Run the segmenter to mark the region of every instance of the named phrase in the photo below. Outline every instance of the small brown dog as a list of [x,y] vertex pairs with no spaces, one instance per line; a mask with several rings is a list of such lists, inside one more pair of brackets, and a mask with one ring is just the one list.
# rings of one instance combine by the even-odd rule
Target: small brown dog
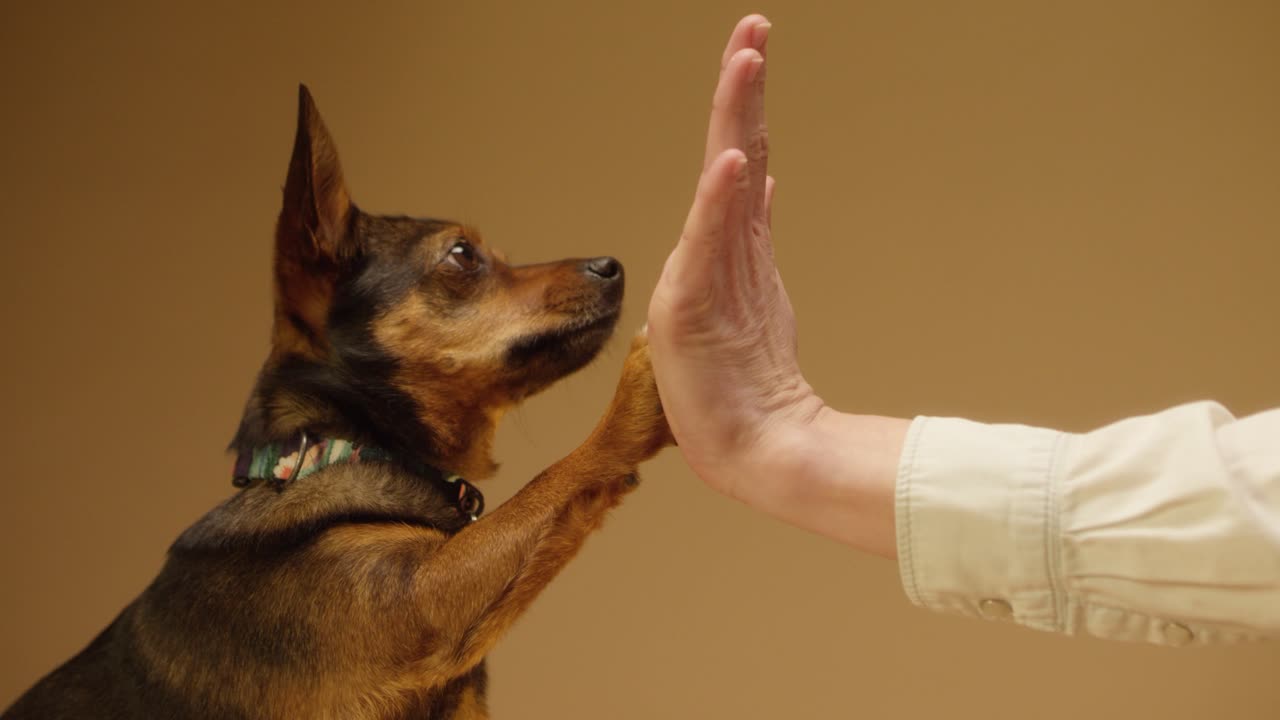
[[273,343],[231,447],[239,453],[235,482],[243,489],[180,535],[160,575],[85,650],[36,684],[2,716],[9,720],[65,718],[486,718],[484,657],[636,481],[636,466],[671,442],[641,334],[633,344],[612,404],[587,441],[543,472],[492,514],[476,522],[483,500],[467,479],[483,479],[495,471],[489,448],[501,412],[590,361],[613,331],[623,294],[623,271],[612,257],[511,267],[470,229],[451,222],[365,214],[351,203],[333,143],[305,86],[301,89],[297,134],[276,233]]

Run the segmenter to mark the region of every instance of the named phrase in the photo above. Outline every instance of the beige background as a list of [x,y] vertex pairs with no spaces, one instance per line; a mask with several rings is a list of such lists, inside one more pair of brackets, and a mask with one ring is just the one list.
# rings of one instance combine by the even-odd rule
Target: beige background
[[[722,41],[739,15],[759,8],[775,20],[770,69],[778,257],[800,318],[805,371],[834,406],[896,415],[945,414],[1082,429],[1196,398],[1217,398],[1241,415],[1280,404],[1280,3],[1208,2],[973,2],[317,3],[174,9],[98,3],[8,3],[0,26],[3,333],[0,546],[0,706],[83,645],[150,580],[178,531],[231,491],[225,447],[267,344],[269,238],[292,139],[296,82],[309,82],[337,138],[355,197],[366,209],[457,217],[475,223],[518,261],[606,253],[622,258],[630,276],[624,330],[638,326],[657,271],[681,224],[699,165],[703,127]],[[494,715],[507,718],[1038,717],[1274,718],[1280,711],[1280,645],[1176,651],[1057,637],[1008,626],[936,616],[908,606],[893,565],[777,524],[704,489],[671,450],[646,468],[646,483],[537,603],[492,659]],[[497,501],[585,436],[615,379],[625,344],[616,339],[602,360],[511,416],[499,436],[504,472],[488,489]]]

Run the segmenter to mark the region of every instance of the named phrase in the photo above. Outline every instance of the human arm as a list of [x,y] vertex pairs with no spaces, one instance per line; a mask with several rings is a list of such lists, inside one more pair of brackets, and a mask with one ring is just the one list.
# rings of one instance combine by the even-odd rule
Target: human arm
[[1280,408],[1238,420],[1217,403],[1203,402],[1176,407],[1150,416],[1130,418],[1081,435],[1019,425],[991,425],[950,418],[918,418],[910,428],[902,455],[896,493],[897,548],[904,590],[914,603],[930,609],[1017,622],[1036,629],[1172,645],[1226,642],[1280,634]]
[[[1016,621],[1043,629],[1167,643],[1206,642],[1280,633],[1280,529],[1279,412],[1236,421],[1217,406],[1194,406],[1084,434],[933,418],[901,419],[843,413],[825,405],[798,368],[795,317],[773,259],[770,219],[773,182],[767,175],[768,144],[763,105],[767,21],[750,15],[736,26],[723,55],[701,176],[681,238],[668,260],[649,307],[649,333],[659,393],[682,454],[695,473],[710,486],[789,523],[899,561],[907,596],[924,607]],[[1201,450],[1193,471],[1183,451],[1190,446]],[[1114,517],[1116,508],[1136,508],[1125,517]],[[1182,422],[1197,412],[1210,419]]]

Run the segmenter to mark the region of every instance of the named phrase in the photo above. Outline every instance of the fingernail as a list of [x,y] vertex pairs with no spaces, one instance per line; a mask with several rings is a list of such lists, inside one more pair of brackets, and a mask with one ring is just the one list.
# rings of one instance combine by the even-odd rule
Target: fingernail
[[755,80],[764,64],[764,57],[760,55],[757,55],[750,60],[750,66],[747,72],[749,81],[753,81]]
[[737,156],[734,162],[734,167],[735,177],[740,180],[745,179],[747,175],[748,159],[744,152]]
[[753,46],[759,49],[763,49],[768,37],[769,31],[772,25],[768,22],[764,22],[754,26],[752,36]]

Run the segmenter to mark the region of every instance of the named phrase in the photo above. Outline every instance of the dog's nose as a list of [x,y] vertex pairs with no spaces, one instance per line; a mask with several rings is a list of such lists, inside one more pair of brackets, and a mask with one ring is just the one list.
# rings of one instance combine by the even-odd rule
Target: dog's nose
[[585,261],[584,266],[586,272],[599,278],[605,280],[613,280],[619,278],[622,273],[622,266],[617,260],[611,257],[597,257]]

